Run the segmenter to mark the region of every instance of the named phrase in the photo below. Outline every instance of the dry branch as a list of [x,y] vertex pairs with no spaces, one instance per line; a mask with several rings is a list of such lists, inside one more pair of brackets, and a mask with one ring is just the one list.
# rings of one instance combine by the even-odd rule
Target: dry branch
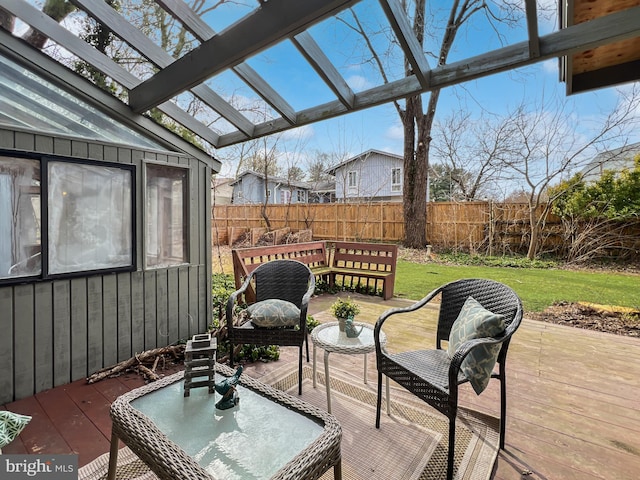
[[136,367],[143,371],[148,375],[150,379],[155,376],[157,380],[157,374],[142,364],[145,362],[154,362],[154,371],[160,357],[169,354],[176,358],[184,355],[184,345],[170,345],[172,346],[162,347],[145,351],[113,366],[105,368],[96,372],[87,378],[87,383],[91,384],[108,377],[116,376],[129,369]]

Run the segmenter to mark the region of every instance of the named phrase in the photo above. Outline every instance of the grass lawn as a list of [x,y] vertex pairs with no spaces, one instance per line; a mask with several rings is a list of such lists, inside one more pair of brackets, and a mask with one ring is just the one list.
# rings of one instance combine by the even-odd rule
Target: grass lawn
[[640,308],[640,275],[594,271],[578,271],[554,269],[446,265],[433,263],[425,264],[412,263],[404,260],[398,260],[394,295],[401,297],[417,300],[423,297],[432,290],[445,283],[462,278],[485,278],[499,281],[511,287],[521,297],[525,311],[541,311],[556,301],[585,302],[634,308]]

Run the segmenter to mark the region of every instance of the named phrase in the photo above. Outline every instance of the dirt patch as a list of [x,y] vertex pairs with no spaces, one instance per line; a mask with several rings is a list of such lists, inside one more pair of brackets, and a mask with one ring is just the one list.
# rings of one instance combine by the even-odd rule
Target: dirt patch
[[559,302],[540,312],[531,312],[525,313],[525,318],[557,324],[565,325],[592,330],[633,337],[640,337],[640,311],[627,309],[619,309],[588,305],[580,303]]

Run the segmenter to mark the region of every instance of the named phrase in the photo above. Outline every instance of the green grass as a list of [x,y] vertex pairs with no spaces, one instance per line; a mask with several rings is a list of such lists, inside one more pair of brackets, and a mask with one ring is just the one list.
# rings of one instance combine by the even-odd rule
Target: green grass
[[631,274],[565,270],[552,268],[520,268],[489,266],[447,265],[434,263],[419,264],[398,259],[394,295],[415,300],[423,297],[432,290],[445,283],[462,278],[485,278],[499,281],[513,288],[523,301],[524,309],[530,311],[541,311],[558,301],[576,302],[580,301],[634,308],[640,308],[640,276]]

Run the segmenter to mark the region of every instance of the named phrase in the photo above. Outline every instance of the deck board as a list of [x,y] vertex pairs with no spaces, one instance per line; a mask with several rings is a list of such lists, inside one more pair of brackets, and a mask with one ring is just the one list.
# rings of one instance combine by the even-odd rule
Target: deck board
[[[508,398],[506,450],[500,452],[493,477],[497,480],[602,479],[635,480],[640,469],[640,388],[637,381],[640,376],[640,339],[618,336],[568,327],[525,320],[512,341],[507,366]],[[144,383],[137,374],[128,374],[89,385],[80,380],[1,407],[35,417],[17,440],[3,449],[4,453],[79,453],[81,466],[108,450],[110,434],[109,404],[120,395]],[[497,416],[499,393],[498,382],[492,382],[480,397],[465,385],[461,390],[460,405]],[[246,366],[246,374],[259,378],[282,366],[282,362],[297,362],[297,348],[282,348],[279,362],[259,363]],[[363,303],[362,321],[374,321],[383,310],[403,304],[401,300],[385,301],[359,296],[358,301]],[[312,299],[310,311],[319,321],[331,320],[327,310],[333,299],[329,295]],[[333,354],[330,362],[341,368],[362,372],[362,357]],[[431,335],[433,328],[413,318],[403,328],[419,329],[425,335]],[[376,383],[375,355],[368,355],[370,383]],[[406,339],[402,339],[393,346],[406,345]]]

